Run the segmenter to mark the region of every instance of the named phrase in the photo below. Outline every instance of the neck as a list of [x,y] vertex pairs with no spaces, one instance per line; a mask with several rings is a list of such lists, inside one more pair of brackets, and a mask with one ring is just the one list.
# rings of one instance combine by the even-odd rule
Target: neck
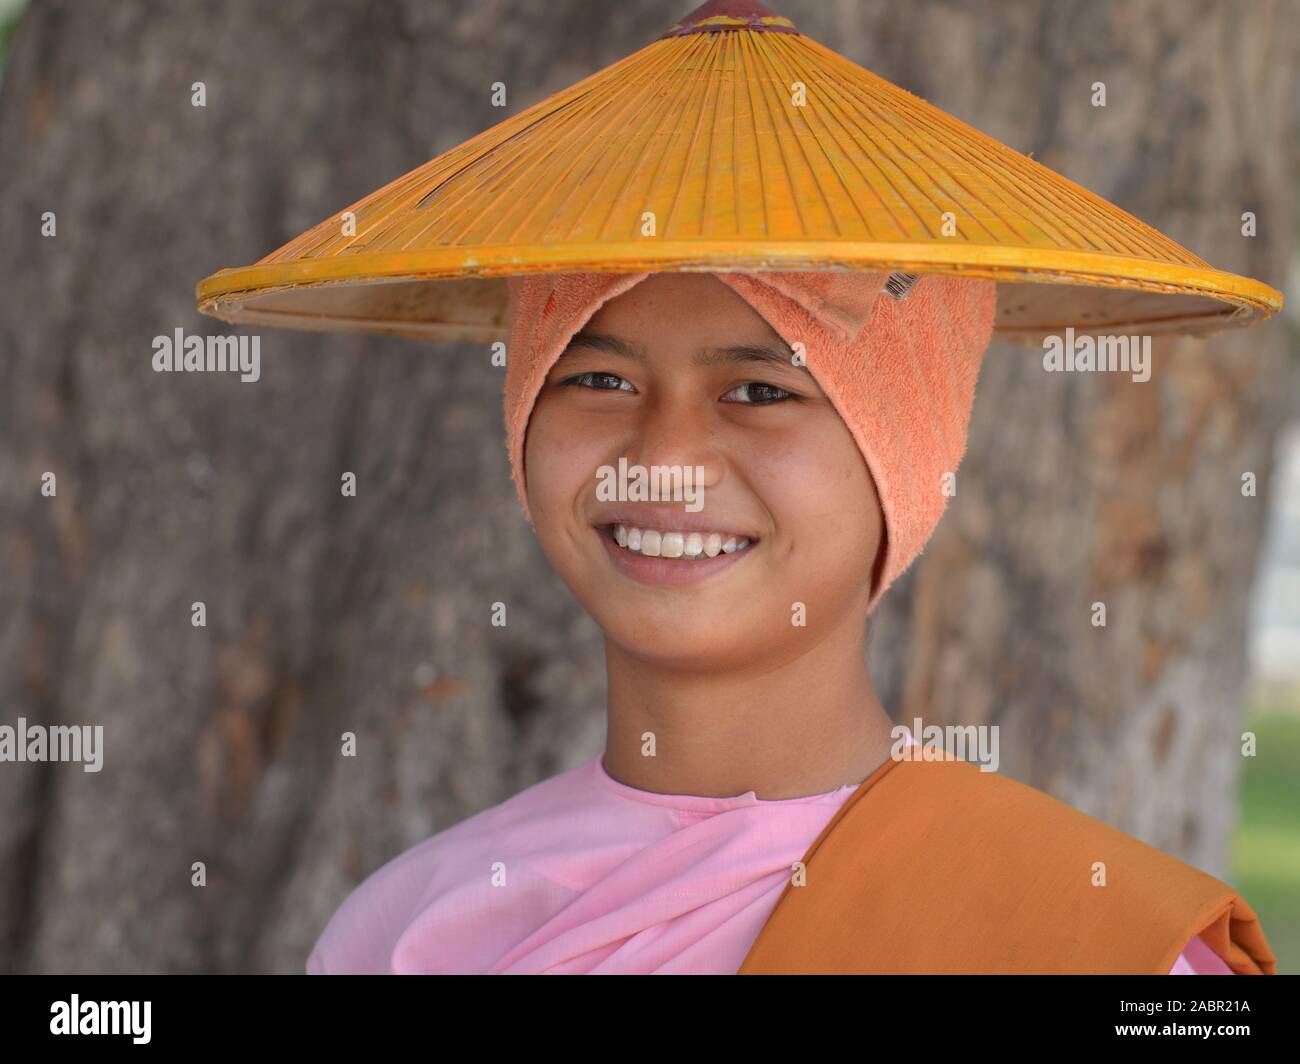
[[635,657],[607,639],[608,735],[603,762],[608,775],[629,786],[655,793],[729,797],[753,791],[758,799],[773,800],[821,794],[864,779],[890,756],[892,724],[878,698],[866,667],[863,627],[860,616],[794,655],[708,671],[673,669]]

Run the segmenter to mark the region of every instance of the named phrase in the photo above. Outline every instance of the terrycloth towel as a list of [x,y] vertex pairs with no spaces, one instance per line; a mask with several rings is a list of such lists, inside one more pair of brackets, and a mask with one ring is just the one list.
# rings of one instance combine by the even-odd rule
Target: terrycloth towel
[[[945,510],[944,473],[955,473],[964,453],[975,386],[984,352],[991,338],[996,300],[994,281],[938,275],[908,275],[835,271],[781,272],[713,273],[746,300],[792,348],[802,343],[808,370],[851,430],[877,488],[885,522],[885,558],[868,609],[919,554]],[[633,287],[649,274],[562,273],[508,277],[510,322],[505,403],[507,443],[516,489],[529,521],[523,457],[528,420],[547,373],[573,337],[605,302]]]

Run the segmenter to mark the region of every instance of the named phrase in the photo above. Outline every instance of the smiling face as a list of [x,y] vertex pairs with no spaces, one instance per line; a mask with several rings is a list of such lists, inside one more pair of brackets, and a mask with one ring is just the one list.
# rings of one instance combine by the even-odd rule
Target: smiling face
[[[562,578],[609,638],[631,655],[666,667],[708,670],[793,659],[832,629],[849,623],[863,630],[884,520],[872,479],[849,430],[807,369],[793,364],[791,349],[761,315],[727,284],[707,274],[654,273],[597,310],[548,373],[528,422],[524,463],[530,513],[543,548]],[[612,501],[598,491],[600,468],[618,470],[622,459],[628,469],[699,471],[699,508],[688,500]],[[802,602],[805,624],[792,623]]]

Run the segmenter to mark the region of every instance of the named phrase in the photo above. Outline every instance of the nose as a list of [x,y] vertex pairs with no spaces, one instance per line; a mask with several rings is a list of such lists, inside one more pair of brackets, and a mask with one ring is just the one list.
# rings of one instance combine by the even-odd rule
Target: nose
[[650,470],[667,467],[691,468],[695,483],[707,490],[719,484],[724,474],[724,462],[720,434],[723,427],[710,401],[698,394],[686,394],[684,389],[660,389],[641,406],[626,438],[623,454],[630,465],[641,465]]

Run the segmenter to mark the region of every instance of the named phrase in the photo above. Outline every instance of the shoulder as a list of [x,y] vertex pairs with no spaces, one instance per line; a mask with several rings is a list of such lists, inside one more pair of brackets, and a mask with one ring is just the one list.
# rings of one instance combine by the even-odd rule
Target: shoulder
[[973,920],[996,894],[994,909],[1020,922],[1013,938],[1018,947],[1038,951],[1045,967],[1056,957],[1068,958],[1072,971],[1168,971],[1191,938],[1203,932],[1225,956],[1235,951],[1249,967],[1249,954],[1266,962],[1270,956],[1252,910],[1227,883],[1036,788],[957,759],[900,765],[896,783],[901,795],[909,795],[960,869],[959,903]]
[[931,831],[943,830],[948,845],[971,858],[981,853],[997,860],[986,863],[983,875],[994,877],[1021,891],[1061,889],[1060,900],[1093,898],[1105,909],[1123,910],[1126,919],[1154,919],[1173,908],[1180,911],[1198,899],[1218,898],[1228,887],[1209,874],[1037,788],[959,760],[901,764],[894,774],[900,791],[921,802],[919,815]]
[[[936,760],[899,760],[842,808],[810,851],[805,890],[793,893],[785,913],[778,907],[770,942],[786,951],[799,936],[808,944],[799,953],[810,964],[830,956],[873,971],[1070,972],[1168,972],[1187,941],[1205,929],[1222,955],[1232,954],[1252,912],[1227,884],[1037,789],[952,757]],[[833,943],[818,934],[828,912],[838,912],[839,940]],[[1246,952],[1267,961],[1267,947],[1252,935],[1240,942]]]
[[586,763],[536,784],[417,843],[386,862],[352,890],[328,921],[310,954],[306,966],[308,974],[347,973],[381,973],[389,970],[392,945],[430,900],[455,889],[470,878],[486,876],[503,851],[520,852],[543,824],[553,822],[582,800],[591,762]]
[[1088,814],[1039,789],[967,762],[950,758],[942,761],[904,762],[885,781],[895,789],[894,799],[918,798],[924,801],[917,814],[931,825],[950,821],[958,813],[959,833],[966,846],[991,845],[1004,859],[1032,861],[1036,864],[1063,862],[1073,869],[1085,857],[1091,865],[1110,857],[1130,861],[1139,859],[1170,874],[1181,874],[1214,882],[1212,877],[1094,816]]

